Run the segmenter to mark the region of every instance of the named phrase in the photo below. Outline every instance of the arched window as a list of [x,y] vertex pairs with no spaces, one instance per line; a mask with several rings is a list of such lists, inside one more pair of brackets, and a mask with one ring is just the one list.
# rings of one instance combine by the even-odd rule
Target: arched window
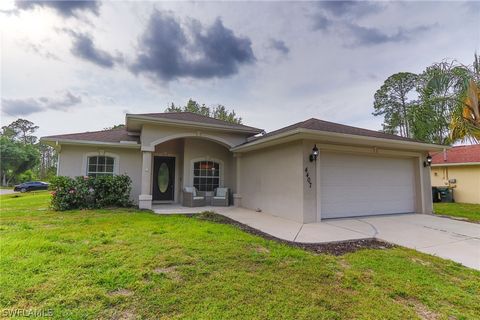
[[214,191],[214,189],[220,186],[221,175],[220,168],[220,163],[213,161],[198,161],[193,163],[193,184],[196,189],[200,191]]
[[87,166],[87,175],[90,176],[95,177],[103,175],[113,175],[114,173],[115,158],[107,156],[89,156]]

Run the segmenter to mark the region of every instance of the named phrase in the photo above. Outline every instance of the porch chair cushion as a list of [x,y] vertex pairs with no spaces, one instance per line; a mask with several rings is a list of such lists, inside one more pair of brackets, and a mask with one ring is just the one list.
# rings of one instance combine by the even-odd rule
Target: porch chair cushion
[[[192,193],[193,195],[193,197],[197,197],[196,188],[194,187],[186,187],[185,186],[184,191],[188,193]],[[199,197],[202,198],[204,197]]]
[[226,198],[228,190],[228,188],[217,188],[216,191],[215,197],[213,198],[220,199]]

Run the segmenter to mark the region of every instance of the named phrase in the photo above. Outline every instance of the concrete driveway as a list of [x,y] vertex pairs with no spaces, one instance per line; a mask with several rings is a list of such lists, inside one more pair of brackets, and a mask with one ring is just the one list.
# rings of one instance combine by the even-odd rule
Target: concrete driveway
[[480,270],[480,225],[431,215],[417,214],[412,214],[377,216],[359,218],[337,219],[325,220],[319,223],[303,224],[264,213],[260,213],[240,208],[218,208],[214,209],[219,213],[281,239],[298,242],[316,243],[370,238],[374,237],[385,241],[458,262],[466,266]]
[[480,224],[477,224],[428,215],[418,214],[409,214],[405,215],[400,215],[369,217],[354,219],[348,219],[326,220],[324,223],[346,230],[350,230],[381,239],[385,241],[458,262],[466,266],[480,270]]
[[0,189],[0,195],[9,194],[11,194],[16,193],[12,190],[14,189]]

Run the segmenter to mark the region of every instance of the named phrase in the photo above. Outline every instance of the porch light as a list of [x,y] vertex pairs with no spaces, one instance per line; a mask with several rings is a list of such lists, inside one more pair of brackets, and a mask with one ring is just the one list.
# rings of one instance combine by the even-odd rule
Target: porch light
[[316,161],[318,157],[319,153],[319,149],[317,148],[316,144],[315,144],[312,150],[312,152],[310,156],[310,162]]
[[431,166],[432,160],[432,158],[429,154],[426,158],[426,161],[424,161],[424,167]]

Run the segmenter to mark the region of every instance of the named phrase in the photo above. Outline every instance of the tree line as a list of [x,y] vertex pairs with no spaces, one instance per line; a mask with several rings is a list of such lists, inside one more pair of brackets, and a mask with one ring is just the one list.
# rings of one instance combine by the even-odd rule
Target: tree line
[[242,124],[242,118],[237,116],[234,110],[230,111],[224,106],[219,104],[219,105],[212,107],[207,106],[204,104],[201,105],[194,100],[190,99],[185,106],[176,106],[172,101],[171,105],[166,108],[165,112],[190,112],[225,121],[236,124]]
[[395,134],[425,142],[446,145],[458,142],[467,142],[480,143],[480,64],[479,57],[475,53],[473,65],[464,65],[456,61],[446,61],[435,63],[428,67],[420,74],[405,72],[396,73],[386,79],[384,83],[374,96],[374,116],[383,116],[383,132]]
[[1,128],[0,139],[0,173],[2,186],[5,186],[27,181],[38,180],[48,180],[56,174],[56,170],[57,154],[55,149],[43,143],[38,142],[38,138],[34,135],[39,127],[29,120],[23,119],[18,119],[8,125]]

